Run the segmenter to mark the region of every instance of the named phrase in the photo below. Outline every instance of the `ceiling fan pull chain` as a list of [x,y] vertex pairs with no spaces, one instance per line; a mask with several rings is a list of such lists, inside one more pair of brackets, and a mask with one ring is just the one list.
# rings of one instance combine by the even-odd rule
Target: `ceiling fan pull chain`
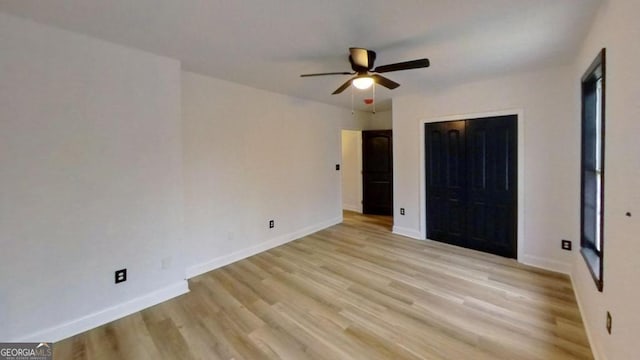
[[373,87],[372,85],[373,101],[373,112],[374,116],[376,112],[375,109],[376,104],[375,95],[375,87],[376,89],[375,83]]
[[352,86],[351,89],[351,106],[352,114],[355,118],[354,103],[354,91]]

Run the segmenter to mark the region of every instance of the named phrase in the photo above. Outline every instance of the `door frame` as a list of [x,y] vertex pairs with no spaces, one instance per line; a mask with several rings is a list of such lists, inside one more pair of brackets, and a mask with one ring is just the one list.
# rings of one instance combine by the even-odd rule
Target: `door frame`
[[524,259],[524,235],[525,222],[524,211],[525,199],[524,195],[525,183],[524,168],[525,170],[524,123],[524,113],[523,109],[508,109],[498,111],[450,115],[424,119],[419,120],[420,148],[420,205],[419,209],[420,229],[420,238],[427,240],[426,233],[426,183],[425,146],[425,124],[429,123],[450,121],[467,120],[500,116],[517,115],[517,177],[517,260],[521,263]]
[[[340,163],[341,167],[340,174],[340,197],[341,209],[356,212],[362,214],[363,212],[363,203],[362,199],[363,193],[362,164],[362,130],[341,129],[341,150]],[[355,139],[355,154],[354,158],[349,160],[354,160],[356,164],[356,169],[349,168],[344,156],[345,144],[345,133],[352,133],[353,137]],[[351,175],[355,179],[357,179],[356,189],[355,194],[351,193],[351,195],[357,195],[357,199],[355,203],[345,203],[345,186],[344,182],[346,177]]]

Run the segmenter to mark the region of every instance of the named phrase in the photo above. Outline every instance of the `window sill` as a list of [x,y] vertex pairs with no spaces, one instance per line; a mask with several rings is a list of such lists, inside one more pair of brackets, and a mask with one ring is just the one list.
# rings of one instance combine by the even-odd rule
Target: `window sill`
[[581,253],[587,265],[598,290],[598,291],[603,292],[603,282],[602,275],[603,271],[602,266],[601,259],[598,253],[596,253],[593,249],[582,247],[581,249]]

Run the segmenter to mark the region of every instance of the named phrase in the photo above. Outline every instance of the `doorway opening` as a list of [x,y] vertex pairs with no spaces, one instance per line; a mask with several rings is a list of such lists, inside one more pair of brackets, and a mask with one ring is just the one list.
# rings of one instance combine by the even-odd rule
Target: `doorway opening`
[[341,182],[342,186],[342,206],[343,210],[359,213],[363,213],[362,199],[362,131],[356,130],[342,130]]
[[393,175],[392,130],[342,130],[342,204],[343,210],[369,216],[376,216],[378,220],[392,224],[393,208]]

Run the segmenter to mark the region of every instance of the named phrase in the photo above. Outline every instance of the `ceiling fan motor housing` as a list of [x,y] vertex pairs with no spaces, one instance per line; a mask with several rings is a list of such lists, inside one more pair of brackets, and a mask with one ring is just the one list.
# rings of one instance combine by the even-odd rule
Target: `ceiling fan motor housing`
[[[360,74],[365,73],[373,69],[376,56],[376,52],[374,51],[362,48],[350,48],[351,52],[349,56],[349,60],[353,71]],[[364,53],[365,51],[367,56],[361,56],[360,54]],[[354,60],[354,54],[356,54],[356,58]]]

